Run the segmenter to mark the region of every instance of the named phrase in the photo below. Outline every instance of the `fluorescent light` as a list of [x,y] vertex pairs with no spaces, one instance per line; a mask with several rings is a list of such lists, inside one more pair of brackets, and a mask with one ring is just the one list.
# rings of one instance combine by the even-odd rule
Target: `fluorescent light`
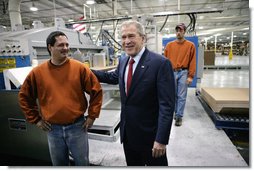
[[38,10],[37,6],[36,8],[33,1],[31,8],[30,6],[30,10],[33,11],[38,11]]
[[204,19],[204,16],[199,16],[199,19]]
[[93,0],[86,0],[86,4],[90,5],[95,4],[95,1]]
[[29,10],[34,11],[38,11],[38,8],[33,6],[29,8],[31,9]]

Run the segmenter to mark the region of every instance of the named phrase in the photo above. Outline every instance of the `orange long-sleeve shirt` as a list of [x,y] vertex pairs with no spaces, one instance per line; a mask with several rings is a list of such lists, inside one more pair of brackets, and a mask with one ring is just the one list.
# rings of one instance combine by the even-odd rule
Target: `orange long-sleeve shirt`
[[184,42],[179,42],[175,40],[176,41],[169,42],[166,46],[164,52],[164,56],[168,58],[171,62],[173,67],[173,69],[187,68],[188,70],[188,77],[189,77],[193,78],[195,74],[196,70],[196,50],[195,45],[191,42],[187,40],[182,41]]
[[[74,122],[78,118],[83,115],[88,107],[88,117],[94,119],[99,117],[99,115],[102,103],[102,91],[101,86],[95,75],[83,64],[73,59],[68,59],[62,66],[56,66],[51,63],[50,60],[34,68],[27,76],[19,92],[19,103],[29,123],[37,123],[42,118],[52,124],[69,124]],[[90,95],[89,107],[84,91],[85,92]],[[38,99],[40,109],[39,110],[36,101]]]

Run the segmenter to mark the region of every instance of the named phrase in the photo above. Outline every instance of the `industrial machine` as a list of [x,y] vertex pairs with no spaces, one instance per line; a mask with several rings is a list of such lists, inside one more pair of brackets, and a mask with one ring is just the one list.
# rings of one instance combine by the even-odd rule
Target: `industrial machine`
[[35,66],[50,58],[46,46],[46,39],[49,34],[54,31],[58,30],[64,32],[67,36],[69,41],[70,47],[70,55],[76,59],[82,62],[86,62],[90,67],[93,67],[95,62],[96,67],[106,67],[105,60],[109,57],[108,52],[108,48],[103,46],[98,46],[93,43],[89,36],[73,30],[62,27],[52,27],[48,28],[39,28],[35,29],[12,32],[6,32],[0,34],[0,82],[0,89],[4,89],[5,87],[3,84],[3,70],[6,69],[21,67],[30,66]]

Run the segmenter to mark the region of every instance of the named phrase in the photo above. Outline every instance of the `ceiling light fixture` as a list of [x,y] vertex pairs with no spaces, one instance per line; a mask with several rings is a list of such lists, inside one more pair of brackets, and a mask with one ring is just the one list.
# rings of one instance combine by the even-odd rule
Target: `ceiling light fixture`
[[93,0],[86,0],[86,4],[90,5],[95,4],[95,1]]
[[37,6],[36,8],[33,1],[31,8],[30,6],[30,10],[33,11],[38,11],[38,10]]

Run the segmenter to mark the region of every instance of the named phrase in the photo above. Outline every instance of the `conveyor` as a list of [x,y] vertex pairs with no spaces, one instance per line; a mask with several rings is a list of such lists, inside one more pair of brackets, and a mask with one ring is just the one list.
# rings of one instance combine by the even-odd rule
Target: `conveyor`
[[202,105],[213,121],[214,123],[216,128],[220,129],[222,128],[233,129],[248,130],[249,128],[249,89],[245,88],[201,88],[201,92],[197,92],[197,96],[200,101]]

